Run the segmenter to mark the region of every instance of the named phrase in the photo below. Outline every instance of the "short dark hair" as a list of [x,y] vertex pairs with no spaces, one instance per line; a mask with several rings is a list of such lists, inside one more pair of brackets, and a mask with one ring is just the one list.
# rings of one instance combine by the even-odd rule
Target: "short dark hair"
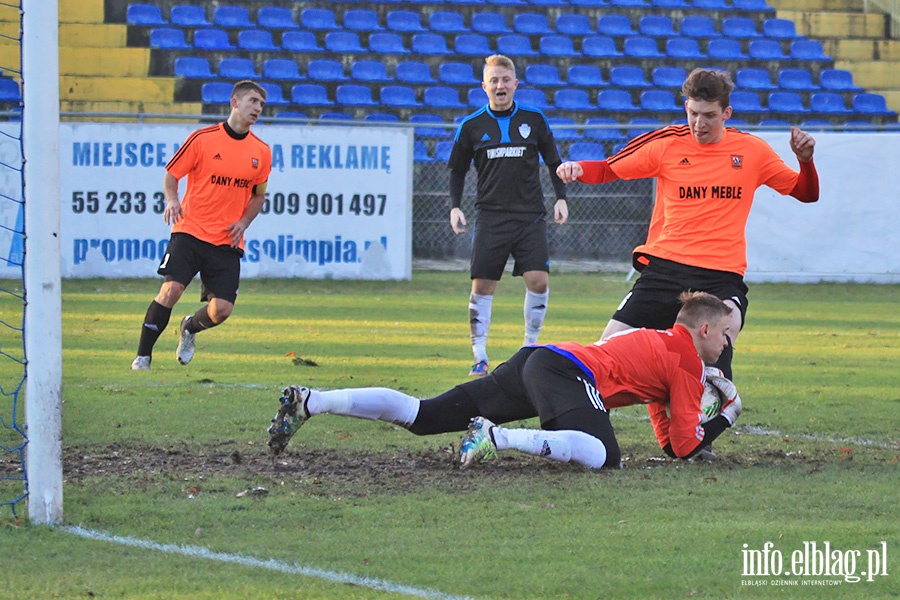
[[249,80],[243,80],[236,83],[233,88],[231,95],[232,98],[242,96],[250,91],[254,91],[260,94],[265,101],[267,95],[265,88],[253,81]]
[[697,328],[705,322],[715,322],[732,313],[732,307],[726,304],[719,298],[706,292],[686,292],[681,293],[678,298],[682,305],[675,322],[690,328]]
[[723,110],[730,105],[730,94],[734,87],[730,75],[726,72],[712,69],[696,68],[688,75],[682,87],[682,93],[686,99],[691,99],[718,102]]

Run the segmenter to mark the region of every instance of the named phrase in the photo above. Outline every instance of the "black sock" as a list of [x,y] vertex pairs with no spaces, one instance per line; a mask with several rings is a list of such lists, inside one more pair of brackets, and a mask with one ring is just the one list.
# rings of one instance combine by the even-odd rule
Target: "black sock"
[[191,333],[196,333],[219,325],[213,321],[209,315],[208,304],[198,310],[187,323],[185,328]]
[[728,341],[728,344],[721,354],[718,360],[712,366],[720,369],[726,378],[733,381],[732,362],[734,350],[732,341],[730,337],[727,337]]
[[169,322],[172,310],[158,303],[154,300],[150,304],[146,313],[141,332],[137,356],[152,356],[153,347],[160,336],[165,329]]

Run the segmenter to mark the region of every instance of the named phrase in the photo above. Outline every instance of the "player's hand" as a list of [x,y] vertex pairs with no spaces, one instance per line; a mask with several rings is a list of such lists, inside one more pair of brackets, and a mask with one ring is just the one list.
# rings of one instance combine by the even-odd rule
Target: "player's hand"
[[571,162],[564,162],[558,166],[556,172],[558,177],[565,183],[570,183],[576,180],[584,174],[583,169],[579,163],[569,161]]
[[183,218],[183,210],[180,201],[176,198],[173,199],[167,199],[164,214],[164,220],[167,225],[173,225]]
[[226,232],[230,239],[229,243],[231,247],[239,248],[245,232],[250,225],[241,220],[240,220],[226,228]]
[[555,223],[559,224],[563,224],[567,222],[568,218],[568,212],[567,201],[564,199],[560,199],[555,203],[554,210],[554,219]]
[[791,127],[790,145],[791,149],[801,162],[809,162],[812,158],[814,150],[815,142],[814,138],[808,133],[796,127]]
[[720,413],[728,420],[731,425],[735,423],[742,411],[742,403],[735,386],[729,379],[720,376],[707,374],[707,381],[718,389],[724,397],[723,406]]
[[706,377],[711,377],[715,376],[720,377],[724,377],[724,374],[721,369],[713,366],[706,366],[705,369]]
[[463,212],[458,208],[452,208],[450,212],[450,224],[453,231],[457,234],[465,233],[467,223]]

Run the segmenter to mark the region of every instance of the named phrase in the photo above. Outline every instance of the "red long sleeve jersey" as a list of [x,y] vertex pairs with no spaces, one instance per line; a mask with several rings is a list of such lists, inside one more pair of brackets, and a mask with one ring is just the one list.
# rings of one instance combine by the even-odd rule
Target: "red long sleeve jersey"
[[702,414],[700,403],[705,381],[704,365],[696,350],[690,332],[677,323],[673,328],[665,330],[641,329],[630,330],[588,346],[569,342],[550,345],[547,347],[575,361],[584,372],[592,377],[606,407],[613,408],[637,404],[647,404],[654,431],[661,447],[671,443],[672,450],[678,456],[686,456],[692,452],[704,438],[705,433],[701,424]]

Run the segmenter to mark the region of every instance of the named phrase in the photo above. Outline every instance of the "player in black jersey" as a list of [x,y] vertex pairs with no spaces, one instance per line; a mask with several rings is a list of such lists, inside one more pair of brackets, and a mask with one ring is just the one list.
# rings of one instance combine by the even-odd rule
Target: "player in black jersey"
[[515,259],[513,275],[523,277],[526,287],[524,307],[525,327],[524,344],[536,344],[546,313],[548,297],[549,254],[545,218],[546,213],[540,179],[540,156],[548,169],[557,198],[554,208],[554,221],[562,225],[568,218],[565,185],[555,172],[561,160],[547,119],[540,110],[513,102],[518,83],[513,62],[503,54],[486,57],[482,86],[489,99],[489,104],[470,115],[460,124],[449,160],[451,209],[450,224],[455,234],[465,233],[467,221],[460,207],[466,175],[473,160],[477,171],[476,215],[470,273],[472,284],[469,302],[469,317],[474,361],[470,376],[484,376],[489,372],[486,348],[494,292],[510,255]]

